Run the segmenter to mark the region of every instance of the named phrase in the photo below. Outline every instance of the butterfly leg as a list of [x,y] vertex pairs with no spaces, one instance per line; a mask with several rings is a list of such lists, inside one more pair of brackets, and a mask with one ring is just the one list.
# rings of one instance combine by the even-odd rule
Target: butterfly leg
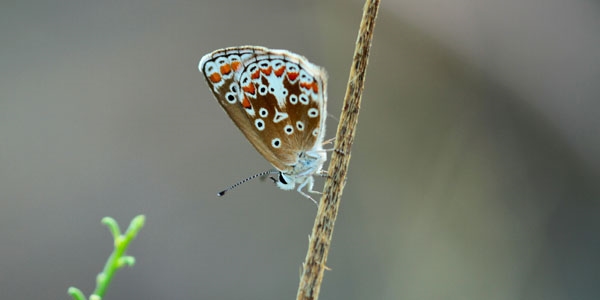
[[320,192],[312,190],[314,182],[312,176],[309,176],[301,183],[300,184],[296,190],[302,195],[307,198],[314,202],[318,206],[318,202],[309,195],[301,190],[305,187],[307,187],[308,192],[316,194],[323,194]]
[[309,195],[298,189],[297,191],[303,196],[309,199],[316,205],[318,205],[318,202]]
[[326,140],[321,144],[323,145],[332,144],[335,140],[336,139],[334,136],[333,138]]
[[[330,148],[326,149],[323,149],[319,151],[328,152],[334,152],[334,151],[339,154],[344,155],[346,154],[346,152],[335,148]],[[323,145],[330,143],[334,139],[332,139],[323,143]]]
[[330,179],[328,178],[332,178],[328,175],[328,170],[320,170],[315,174],[321,177],[324,177]]

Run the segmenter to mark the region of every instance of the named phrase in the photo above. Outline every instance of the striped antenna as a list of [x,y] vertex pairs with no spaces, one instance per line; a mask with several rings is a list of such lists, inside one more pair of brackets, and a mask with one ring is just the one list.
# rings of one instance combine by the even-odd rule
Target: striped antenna
[[251,176],[221,191],[217,194],[219,197],[223,196],[227,191],[231,190],[244,183],[250,180],[254,179],[258,177],[262,177],[266,175],[279,173],[279,171],[275,170],[269,170]]

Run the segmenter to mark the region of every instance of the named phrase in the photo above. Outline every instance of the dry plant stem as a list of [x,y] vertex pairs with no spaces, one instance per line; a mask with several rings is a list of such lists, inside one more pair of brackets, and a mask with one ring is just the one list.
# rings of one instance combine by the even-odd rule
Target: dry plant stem
[[339,207],[339,203],[346,180],[347,170],[350,159],[350,152],[354,139],[366,71],[375,22],[380,2],[379,0],[367,0],[365,4],[350,73],[348,84],[334,146],[335,150],[332,154],[331,162],[329,166],[328,175],[324,188],[324,193],[320,203],[312,232],[309,238],[309,246],[307,255],[303,264],[303,270],[297,295],[297,300],[318,299],[321,284],[331,241],[335,221]]

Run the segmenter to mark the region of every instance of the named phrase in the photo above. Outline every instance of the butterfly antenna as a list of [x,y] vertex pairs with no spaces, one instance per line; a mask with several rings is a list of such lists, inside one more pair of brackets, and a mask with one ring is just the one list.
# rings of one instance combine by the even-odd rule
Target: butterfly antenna
[[269,170],[251,176],[229,187],[228,188],[221,191],[217,194],[219,197],[223,196],[226,192],[235,188],[242,184],[247,182],[258,177],[262,177],[266,175],[279,173],[278,172],[277,170]]

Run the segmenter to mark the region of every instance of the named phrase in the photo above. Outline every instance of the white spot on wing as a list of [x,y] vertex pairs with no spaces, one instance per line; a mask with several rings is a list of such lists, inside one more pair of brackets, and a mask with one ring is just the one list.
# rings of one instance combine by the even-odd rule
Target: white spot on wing
[[293,132],[293,126],[290,125],[286,125],[284,128],[284,132],[288,135],[292,134]]
[[279,112],[276,108],[275,112],[275,116],[273,120],[274,123],[277,123],[287,118],[288,118],[288,114],[283,112]]
[[264,108],[260,108],[259,111],[259,115],[264,118],[268,116],[268,110],[263,107]]
[[281,146],[281,140],[279,138],[275,138],[271,141],[271,145],[275,148],[280,148]]
[[257,119],[255,120],[255,124],[256,128],[260,131],[263,131],[265,128],[265,124],[263,120],[261,119]]
[[309,104],[309,100],[307,95],[303,93],[299,97],[299,102],[302,104],[307,105]]
[[235,104],[237,102],[237,98],[235,93],[231,92],[227,92],[225,96],[226,101],[231,104]]

